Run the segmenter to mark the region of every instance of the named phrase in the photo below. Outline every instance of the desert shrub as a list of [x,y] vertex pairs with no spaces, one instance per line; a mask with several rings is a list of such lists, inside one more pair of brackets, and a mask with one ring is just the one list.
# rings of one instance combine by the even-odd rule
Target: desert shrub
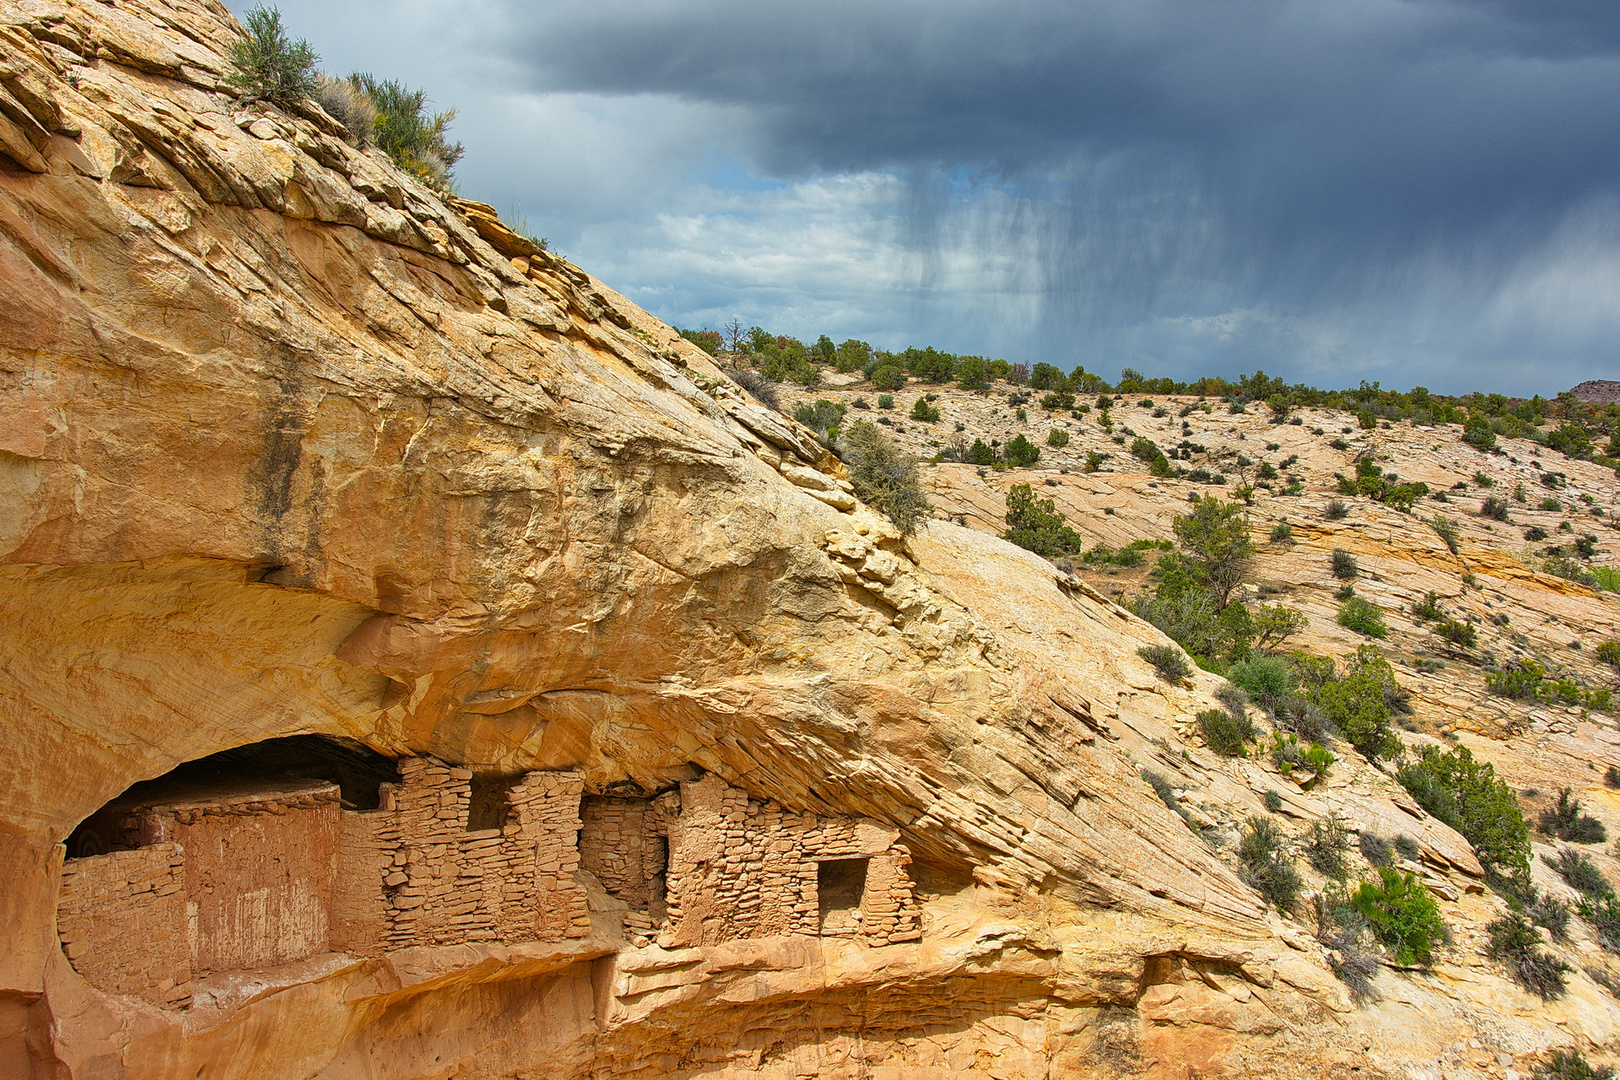
[[259,6],[246,11],[243,18],[243,32],[230,46],[226,85],[236,93],[241,104],[263,101],[285,108],[314,95],[318,88],[316,68],[319,58],[305,39],[293,40],[288,36],[278,9]]
[[1268,811],[1274,813],[1281,810],[1283,803],[1281,794],[1275,790],[1268,790],[1263,797],[1263,803]]
[[399,167],[439,189],[449,189],[453,168],[465,152],[461,144],[449,142],[447,132],[457,113],[452,109],[430,114],[426,91],[410,88],[395,80],[380,80],[367,73],[358,73],[350,77],[370,97],[376,108],[375,144],[390,156]]
[[1527,878],[1529,873],[1529,833],[1516,798],[1503,782],[1497,778],[1491,763],[1475,761],[1466,746],[1446,752],[1428,746],[1397,770],[1396,778],[1426,811],[1462,834],[1470,842],[1482,864],[1500,874]]
[[358,148],[365,149],[373,144],[376,132],[377,110],[375,103],[354,78],[334,78],[322,75],[312,96],[327,114],[343,126],[349,134],[351,142]]
[[1538,1080],[1614,1080],[1615,1070],[1610,1066],[1592,1066],[1579,1050],[1553,1050],[1546,1064],[1538,1066],[1533,1075]]
[[1292,680],[1286,663],[1280,659],[1271,657],[1260,657],[1234,664],[1229,670],[1227,676],[1230,682],[1241,689],[1250,697],[1268,708],[1291,689]]
[[1487,925],[1489,940],[1487,954],[1503,963],[1518,982],[1527,990],[1546,1000],[1553,1000],[1563,996],[1567,989],[1565,977],[1571,969],[1568,965],[1544,952],[1541,947],[1541,937],[1523,914],[1513,912]]
[[873,424],[864,420],[856,420],[839,439],[842,455],[850,470],[850,480],[858,497],[881,512],[905,535],[913,534],[922,524],[931,507],[922,491],[915,459],[902,451]]
[[1391,864],[1393,856],[1390,842],[1369,830],[1361,830],[1358,840],[1358,846],[1364,858],[1374,867],[1385,867]]
[[1545,529],[1539,526],[1533,526],[1523,532],[1524,539],[1531,542],[1537,542],[1548,539],[1549,534]]
[[1387,660],[1375,648],[1363,647],[1347,663],[1344,677],[1326,679],[1313,692],[1314,701],[1334,728],[1364,756],[1371,760],[1392,756],[1401,747],[1390,725],[1392,699],[1398,701],[1400,690]]
[[1588,856],[1569,847],[1560,848],[1557,857],[1543,856],[1543,861],[1560,875],[1570,887],[1587,897],[1600,898],[1614,895],[1613,889],[1606,878]]
[[893,391],[902,389],[908,381],[908,376],[903,368],[893,363],[886,362],[875,367],[871,373],[869,379],[874,388],[881,391]]
[[1383,614],[1372,602],[1361,596],[1350,596],[1338,608],[1338,625],[1373,638],[1382,638],[1390,633],[1390,628],[1383,626]]
[[1020,434],[1007,442],[1004,452],[1004,456],[1008,465],[1014,467],[1026,467],[1035,463],[1040,457],[1040,449],[1024,435]]
[[1480,451],[1487,451],[1494,448],[1497,440],[1496,433],[1489,421],[1484,416],[1470,416],[1464,427],[1463,440]]
[[1348,516],[1349,510],[1346,504],[1341,500],[1336,498],[1329,501],[1324,512],[1326,517],[1330,520],[1342,520]]
[[1181,807],[1174,794],[1173,788],[1169,781],[1162,775],[1154,771],[1143,768],[1139,771],[1143,779],[1153,790],[1162,803],[1169,809],[1191,825],[1190,817],[1186,811]]
[[779,410],[778,384],[754,371],[743,368],[730,372],[731,377],[735,383],[741,387],[760,403],[773,410]]
[[1201,710],[1197,715],[1197,721],[1206,741],[1212,750],[1223,756],[1243,756],[1248,742],[1253,741],[1257,736],[1252,723],[1246,716],[1235,715],[1224,709]]
[[1507,504],[1493,496],[1483,500],[1480,509],[1480,514],[1484,517],[1504,523],[1510,520]]
[[1378,868],[1379,882],[1363,881],[1351,897],[1352,904],[1367,919],[1373,933],[1389,952],[1395,963],[1429,965],[1432,961],[1435,947],[1449,940],[1449,931],[1435,901],[1415,875],[1388,868]]
[[878,410],[888,410],[894,408],[894,396],[888,393],[878,394],[877,403]]
[[1353,579],[1358,576],[1359,568],[1356,560],[1352,554],[1343,548],[1336,548],[1332,551],[1331,560],[1331,572],[1335,578],[1344,579]]
[[1430,522],[1431,526],[1440,537],[1452,554],[1457,554],[1459,547],[1459,537],[1457,525],[1454,521],[1441,515],[1436,515]]
[[1477,646],[1477,633],[1472,625],[1452,619],[1448,619],[1442,622],[1436,627],[1434,632],[1443,638],[1457,645],[1469,648]]
[[1607,767],[1602,780],[1607,788],[1614,789],[1620,789],[1620,769],[1612,764]]
[[1293,532],[1291,524],[1285,520],[1274,526],[1270,533],[1269,539],[1273,542],[1286,542],[1292,540]]
[[1555,805],[1542,811],[1538,818],[1537,825],[1541,832],[1558,839],[1583,844],[1603,843],[1606,839],[1606,830],[1602,823],[1595,818],[1583,813],[1581,802],[1572,798],[1572,789],[1564,788],[1560,792]]
[[1350,849],[1349,831],[1335,812],[1314,822],[1305,842],[1306,860],[1314,869],[1332,879],[1342,881],[1348,873],[1347,857]]
[[1052,428],[1049,432],[1047,439],[1048,445],[1054,447],[1062,447],[1067,446],[1070,441],[1070,434],[1066,431],[1056,428]]
[[1599,644],[1595,651],[1596,659],[1620,670],[1620,641],[1609,641]]
[[1006,521],[1008,529],[1003,538],[1019,546],[1048,558],[1079,556],[1082,549],[1082,538],[1067,524],[1065,516],[1057,511],[1054,500],[1037,498],[1030,484],[1016,484],[1010,488],[1006,497]]
[[1568,939],[1568,930],[1571,917],[1571,909],[1567,903],[1546,893],[1542,893],[1526,907],[1526,912],[1533,923],[1546,928],[1555,940],[1562,941]]
[[1416,839],[1407,834],[1402,833],[1395,838],[1394,845],[1397,852],[1403,858],[1409,861],[1416,861],[1420,856],[1421,848]]
[[1238,849],[1241,877],[1268,902],[1283,911],[1292,910],[1304,883],[1287,852],[1284,836],[1274,823],[1265,818],[1251,817],[1246,823],[1246,828]]
[[1515,664],[1510,664],[1498,671],[1488,673],[1486,677],[1486,688],[1493,693],[1516,700],[1533,700],[1537,697],[1546,670],[1532,660]]
[[1438,620],[1442,619],[1444,614],[1439,604],[1437,592],[1430,591],[1419,601],[1412,606],[1412,615],[1421,621]]
[[1336,618],[1341,626],[1369,637],[1380,638],[1387,636],[1388,629],[1378,608],[1364,598],[1357,596],[1351,596],[1339,607]]
[[940,409],[930,404],[926,397],[919,396],[914,403],[910,415],[912,419],[924,422],[938,422],[941,417]]
[[799,405],[794,412],[794,419],[818,434],[822,438],[835,438],[838,427],[842,422],[846,412],[845,406],[819,398],[813,405],[808,403]]
[[1377,998],[1372,981],[1382,967],[1378,958],[1365,942],[1372,935],[1369,923],[1350,903],[1341,890],[1333,889],[1318,896],[1318,940],[1325,948],[1330,968],[1345,986],[1354,1001],[1364,1003]]
[[1137,650],[1139,656],[1153,665],[1161,678],[1168,682],[1175,683],[1192,675],[1192,670],[1182,650],[1174,645],[1151,645],[1142,647]]

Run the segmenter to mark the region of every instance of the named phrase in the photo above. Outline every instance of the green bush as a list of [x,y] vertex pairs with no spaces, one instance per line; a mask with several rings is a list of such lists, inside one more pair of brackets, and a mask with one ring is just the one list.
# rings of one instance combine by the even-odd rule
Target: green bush
[[1007,442],[1004,453],[1005,460],[1010,467],[1028,467],[1040,459],[1040,449],[1024,435],[1020,434]]
[[1141,647],[1137,650],[1139,656],[1154,666],[1161,678],[1168,682],[1175,683],[1192,675],[1192,669],[1181,649],[1173,645],[1152,645]]
[[1348,506],[1341,500],[1336,498],[1329,501],[1325,509],[1325,516],[1330,520],[1341,520],[1347,517],[1349,512]]
[[1047,445],[1054,447],[1062,447],[1067,446],[1070,441],[1070,434],[1066,431],[1054,428],[1049,431],[1047,438]]
[[1286,663],[1278,657],[1258,657],[1233,664],[1227,674],[1228,680],[1246,692],[1250,698],[1269,708],[1293,688],[1293,682]]
[[1449,940],[1449,931],[1435,901],[1415,875],[1388,868],[1378,868],[1380,882],[1363,881],[1351,898],[1352,904],[1368,921],[1374,934],[1398,964],[1431,964],[1435,947]]
[[1504,523],[1510,521],[1507,504],[1493,496],[1481,501],[1480,514],[1484,517]]
[[1364,598],[1357,596],[1351,596],[1339,607],[1336,618],[1341,626],[1369,637],[1380,638],[1387,636],[1388,629],[1378,608]]
[[915,458],[904,453],[873,424],[864,420],[856,420],[847,430],[840,441],[843,457],[850,470],[850,480],[858,497],[881,512],[905,535],[913,534],[922,524],[931,508],[922,490]]
[[1274,813],[1280,811],[1283,805],[1283,800],[1281,794],[1275,790],[1268,790],[1263,797],[1263,804],[1268,811]]
[[1607,839],[1605,826],[1595,818],[1583,813],[1581,802],[1572,798],[1572,789],[1565,788],[1560,791],[1556,804],[1541,812],[1538,818],[1538,828],[1547,835],[1558,839],[1576,843],[1588,844],[1603,843]]
[[292,40],[288,37],[278,9],[259,6],[246,11],[243,20],[243,33],[231,43],[225,84],[236,93],[241,104],[263,101],[285,108],[315,94],[318,88],[316,68],[319,58],[305,39]]
[[447,131],[456,114],[454,109],[429,114],[426,91],[409,88],[396,80],[380,80],[367,73],[358,73],[350,77],[367,95],[376,107],[375,142],[403,170],[442,190],[449,188],[454,167],[465,153],[461,144],[448,141]]
[[1244,716],[1222,709],[1208,709],[1197,713],[1197,720],[1204,738],[1211,749],[1222,756],[1244,756],[1247,743],[1254,741],[1257,735],[1252,723]]
[[1271,542],[1287,542],[1292,540],[1293,532],[1291,524],[1285,520],[1277,524],[1271,531],[1269,538]]
[[1332,551],[1331,560],[1331,572],[1335,578],[1344,579],[1355,579],[1360,571],[1357,562],[1352,554],[1344,549],[1336,548]]
[[1430,591],[1419,601],[1413,605],[1412,612],[1413,616],[1421,621],[1441,620],[1445,614],[1439,604],[1437,592]]
[[941,417],[940,409],[930,404],[926,397],[918,397],[914,403],[910,415],[912,419],[928,423],[938,422]]
[[878,395],[877,402],[878,409],[883,410],[888,410],[894,408],[894,398],[892,394],[884,393]]
[[1347,663],[1344,677],[1327,679],[1311,696],[1328,721],[1364,756],[1371,760],[1394,756],[1401,746],[1393,732],[1390,721],[1392,700],[1399,701],[1402,691],[1395,681],[1392,667],[1374,648],[1364,647]]
[[1474,648],[1477,644],[1477,633],[1472,625],[1456,620],[1449,619],[1442,622],[1436,627],[1434,632],[1443,638],[1457,645],[1468,648]]
[[1545,669],[1533,661],[1525,661],[1518,664],[1511,664],[1501,670],[1487,673],[1486,684],[1488,690],[1501,696],[1517,700],[1533,700],[1538,697],[1541,685],[1546,674]]
[[1491,763],[1475,761],[1466,746],[1445,753],[1428,746],[1397,770],[1397,779],[1426,811],[1462,834],[1469,841],[1481,863],[1494,872],[1528,879],[1530,867],[1529,833],[1516,797],[1497,776]]
[[794,419],[824,438],[835,438],[838,427],[842,422],[846,412],[845,406],[819,398],[813,405],[807,403],[799,405],[794,412]]
[[1254,631],[1253,649],[1258,650],[1274,650],[1280,648],[1287,639],[1305,629],[1310,622],[1303,612],[1279,604],[1275,605],[1263,605],[1253,612],[1252,623]]
[[886,362],[875,367],[869,378],[875,389],[883,391],[893,391],[901,389],[906,385],[908,377],[904,369],[892,363]]
[[1595,654],[1598,660],[1620,670],[1620,641],[1607,641],[1596,647]]
[[1494,448],[1497,440],[1496,433],[1489,421],[1484,416],[1470,416],[1464,428],[1463,439],[1470,445],[1482,451],[1488,451]]
[[1006,495],[1006,521],[1008,528],[1003,539],[1047,558],[1073,557],[1081,554],[1083,538],[1067,525],[1065,516],[1057,511],[1054,500],[1037,498],[1030,484],[1014,484]]
[[1304,884],[1287,852],[1284,837],[1276,825],[1266,818],[1252,817],[1247,820],[1245,832],[1238,849],[1240,876],[1268,902],[1282,911],[1292,910]]

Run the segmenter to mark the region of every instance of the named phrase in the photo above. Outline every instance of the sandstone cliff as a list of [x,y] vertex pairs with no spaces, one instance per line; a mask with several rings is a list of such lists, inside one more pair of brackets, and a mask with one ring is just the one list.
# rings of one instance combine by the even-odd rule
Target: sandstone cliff
[[[941,520],[908,541],[848,495],[839,464],[805,430],[751,402],[700,351],[580,269],[519,244],[479,203],[448,204],[379,157],[353,149],[319,110],[238,109],[220,84],[231,16],[204,0],[0,0],[0,723],[8,751],[0,768],[0,1073],[33,1077],[964,1076],[1295,1074],[1422,1062],[1491,1024],[1503,1030],[1496,1054],[1612,1037],[1620,1011],[1588,981],[1570,1001],[1543,1008],[1485,966],[1394,976],[1382,1011],[1354,1012],[1308,932],[1269,913],[1230,862],[1153,796],[1137,769],[1151,759],[1229,821],[1257,811],[1274,780],[1208,754],[1185,736],[1219,680],[1165,685],[1135,650],[1162,637],[1085,583],[980,532]],[[709,776],[780,813],[859,818],[899,838],[921,903],[921,940],[883,944],[791,934],[700,944],[633,936],[624,907],[581,876],[589,923],[549,944],[487,941],[373,952],[334,950],[288,965],[211,974],[180,1009],[92,985],[69,961],[58,924],[65,839],[124,789],[215,753],[310,733],[342,738],[389,758],[433,758],[473,777],[568,773],[592,796],[667,792]],[[1413,809],[1386,776],[1363,765],[1329,793],[1292,800],[1301,821],[1343,805],[1412,831],[1466,926],[1490,913],[1466,842]],[[1393,1023],[1401,1035],[1374,1047],[1368,1034]]]

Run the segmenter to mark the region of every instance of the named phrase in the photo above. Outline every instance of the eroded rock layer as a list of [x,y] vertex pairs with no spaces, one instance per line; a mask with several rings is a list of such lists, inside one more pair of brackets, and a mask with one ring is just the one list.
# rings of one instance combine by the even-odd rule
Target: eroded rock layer
[[[376,155],[355,150],[319,109],[238,108],[220,84],[232,18],[206,0],[0,0],[0,733],[0,1074],[37,1077],[962,1076],[1294,1074],[1359,1065],[1370,1044],[1311,935],[1270,915],[1229,863],[1149,791],[1132,756],[1181,748],[1187,717],[1210,702],[1213,677],[1165,685],[1135,653],[1159,633],[1045,561],[946,521],[907,541],[853,498],[841,467],[805,430],[744,396],[704,354],[577,267],[523,245],[482,204],[443,201]],[[1460,837],[1416,812],[1383,773],[1361,770],[1354,797],[1420,837],[1433,880],[1468,896],[1480,869]],[[1379,1051],[1401,1061],[1470,1023],[1455,1015],[1418,1023],[1446,991],[1418,980],[1406,993],[1415,1034]],[[1236,767],[1189,746],[1183,759],[1230,807],[1259,809],[1257,789]],[[310,735],[343,752],[321,766],[274,755]],[[1561,1037],[1552,1014],[1523,1026],[1525,1051]],[[284,867],[245,888],[230,853]],[[401,770],[397,792],[364,771],[372,757]],[[158,797],[131,786],[157,779],[194,786]],[[108,942],[109,921],[140,908],[122,941]],[[187,766],[249,787],[206,788]],[[1593,1006],[1583,1022],[1600,1035],[1614,1014]],[[299,861],[331,837],[335,862]]]

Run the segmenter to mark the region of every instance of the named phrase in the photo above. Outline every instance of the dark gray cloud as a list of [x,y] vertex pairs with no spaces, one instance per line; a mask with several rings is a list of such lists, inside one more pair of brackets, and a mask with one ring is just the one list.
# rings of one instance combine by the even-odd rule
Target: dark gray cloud
[[[1487,382],[1535,390],[1614,370],[1620,306],[1620,6],[1609,0],[911,0],[774,4],[750,0],[486,0],[457,16],[409,5],[390,31],[407,54],[454,75],[470,134],[467,174],[568,221],[580,254],[594,253],[667,317],[690,322],[730,308],[772,325],[816,317],[832,332],[926,336],[959,348],[1186,371],[1266,365],[1298,377]],[[870,246],[858,287],[871,297],[875,264],[889,274],[880,305],[840,293],[824,252],[807,259],[802,294],[786,282],[796,254],[832,239],[836,217]],[[553,103],[535,122],[561,173],[595,194],[568,193],[536,176],[519,132],[478,125],[469,96],[485,114],[511,115],[521,101]],[[705,175],[703,161],[717,156],[801,193],[774,202]],[[874,174],[899,179],[860,198],[816,202],[814,185]],[[699,247],[729,244],[730,259],[691,260],[675,250],[682,238]],[[555,103],[613,112],[582,127],[559,119]],[[581,159],[600,152],[620,164],[595,185]],[[659,146],[637,156],[614,135]],[[804,227],[773,238],[787,214]],[[359,7],[343,0],[309,14]],[[682,273],[663,291],[657,273]]]

